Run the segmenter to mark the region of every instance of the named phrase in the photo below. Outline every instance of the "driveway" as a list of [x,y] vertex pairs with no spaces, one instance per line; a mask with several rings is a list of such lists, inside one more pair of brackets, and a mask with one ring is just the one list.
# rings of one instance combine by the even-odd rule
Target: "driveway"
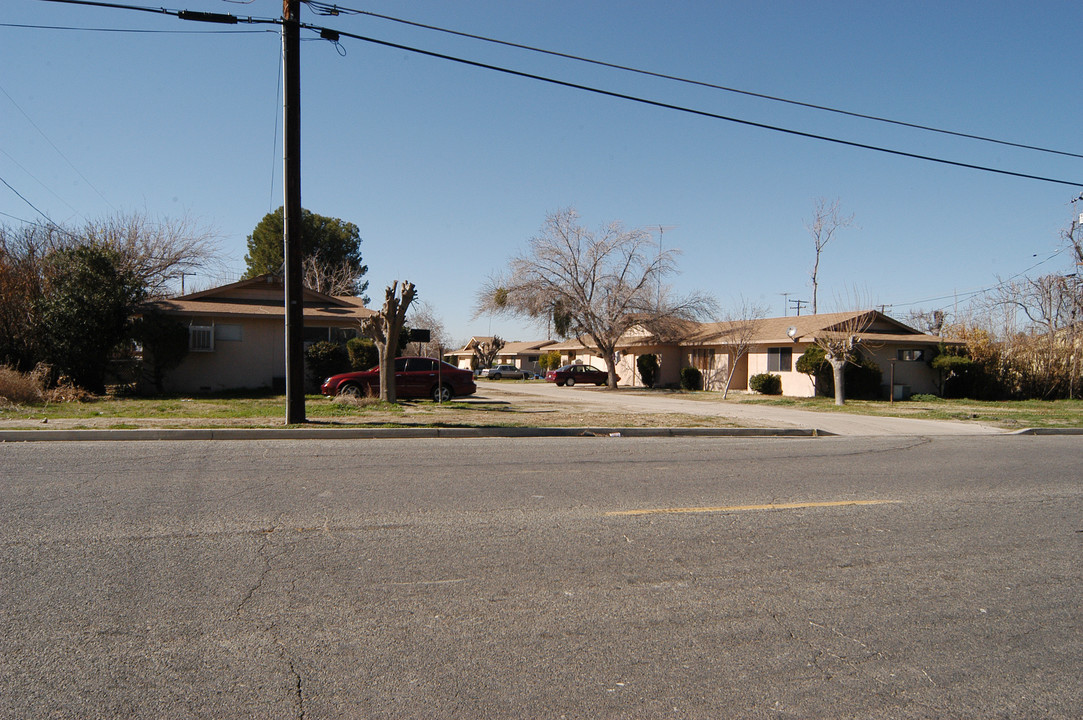
[[670,394],[651,394],[621,389],[615,392],[592,387],[557,387],[551,384],[479,382],[477,397],[495,399],[534,397],[552,401],[611,411],[666,413],[683,413],[699,416],[714,416],[734,419],[746,424],[763,427],[790,427],[811,428],[843,436],[878,436],[899,435],[922,436],[1004,434],[1002,429],[977,423],[857,415],[846,413],[822,412],[759,405],[693,400]]

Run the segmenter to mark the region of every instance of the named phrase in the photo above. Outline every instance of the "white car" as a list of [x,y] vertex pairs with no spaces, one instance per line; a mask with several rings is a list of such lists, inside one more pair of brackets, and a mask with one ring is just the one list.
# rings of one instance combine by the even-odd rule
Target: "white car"
[[481,377],[497,380],[504,378],[511,379],[522,379],[527,376],[522,370],[512,365],[497,365],[490,368],[484,369],[480,372]]

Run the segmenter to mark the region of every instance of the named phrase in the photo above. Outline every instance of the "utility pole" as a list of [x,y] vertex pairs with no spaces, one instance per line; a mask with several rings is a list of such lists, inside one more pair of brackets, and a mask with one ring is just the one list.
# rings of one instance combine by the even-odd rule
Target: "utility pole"
[[801,309],[809,304],[808,301],[799,299],[789,301],[792,306],[796,308],[796,312],[797,316],[801,316]]
[[299,23],[300,0],[283,0],[282,32],[284,117],[283,132],[284,166],[284,238],[285,367],[286,379],[286,425],[299,424],[306,422],[305,412],[303,353],[303,296],[301,238],[300,93]]

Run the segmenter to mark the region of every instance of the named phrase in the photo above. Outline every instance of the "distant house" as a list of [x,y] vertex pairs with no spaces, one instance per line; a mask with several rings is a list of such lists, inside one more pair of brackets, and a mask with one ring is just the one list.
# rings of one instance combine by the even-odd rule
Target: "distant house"
[[[534,341],[517,341],[507,342],[494,359],[494,364],[508,364],[532,372],[540,371],[539,360],[541,355],[548,352],[555,343],[551,340],[536,340]],[[474,336],[466,343],[463,348],[446,354],[456,366],[465,369],[472,369],[472,361],[475,349],[481,344],[490,342],[494,339],[490,336]]]
[[[864,329],[859,335],[863,353],[880,366],[886,393],[894,364],[895,394],[936,393],[938,374],[928,364],[944,339],[922,333],[877,311],[869,311],[768,318],[755,321],[750,335],[751,345],[748,354],[736,361],[732,341],[727,340],[727,323],[683,323],[678,334],[661,337],[639,326],[631,328],[617,343],[617,370],[621,386],[642,386],[636,362],[641,355],[655,354],[659,361],[659,377],[655,385],[674,386],[679,383],[681,369],[694,366],[703,373],[707,389],[722,390],[731,363],[737,362],[730,388],[734,390],[747,390],[749,377],[763,372],[780,375],[784,395],[807,397],[816,394],[812,379],[795,368],[796,361],[815,341],[816,337],[842,327],[860,315]],[[550,344],[545,350],[560,352],[564,364],[579,362],[605,369],[605,361],[587,340],[579,339]]]
[[[165,390],[172,392],[202,392],[248,388],[285,388],[284,284],[281,276],[263,275],[254,278],[170,299],[155,301],[147,306],[175,317],[188,327],[189,352],[180,365],[165,375]],[[304,339],[306,345],[319,341],[343,342],[359,334],[361,321],[375,313],[364,306],[359,297],[331,296],[305,289],[303,297]]]

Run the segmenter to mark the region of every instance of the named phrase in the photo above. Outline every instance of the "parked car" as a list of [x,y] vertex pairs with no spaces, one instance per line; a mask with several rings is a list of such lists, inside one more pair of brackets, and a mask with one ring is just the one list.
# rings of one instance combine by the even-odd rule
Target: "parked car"
[[[560,386],[573,386],[578,383],[592,383],[599,386],[608,383],[608,372],[589,365],[577,364],[571,364],[547,372],[545,378],[546,382],[553,382]],[[618,375],[615,379],[619,382],[620,378]]]
[[[436,401],[448,401],[454,396],[470,395],[477,391],[471,371],[457,368],[445,362],[426,357],[402,357],[394,359],[396,398],[430,398]],[[327,378],[321,388],[321,394],[329,396],[343,395],[352,396],[379,395],[379,366],[367,370],[340,374]]]
[[481,377],[485,377],[496,380],[503,378],[514,379],[522,379],[526,377],[526,373],[513,365],[497,365],[490,368],[484,369],[480,372]]

